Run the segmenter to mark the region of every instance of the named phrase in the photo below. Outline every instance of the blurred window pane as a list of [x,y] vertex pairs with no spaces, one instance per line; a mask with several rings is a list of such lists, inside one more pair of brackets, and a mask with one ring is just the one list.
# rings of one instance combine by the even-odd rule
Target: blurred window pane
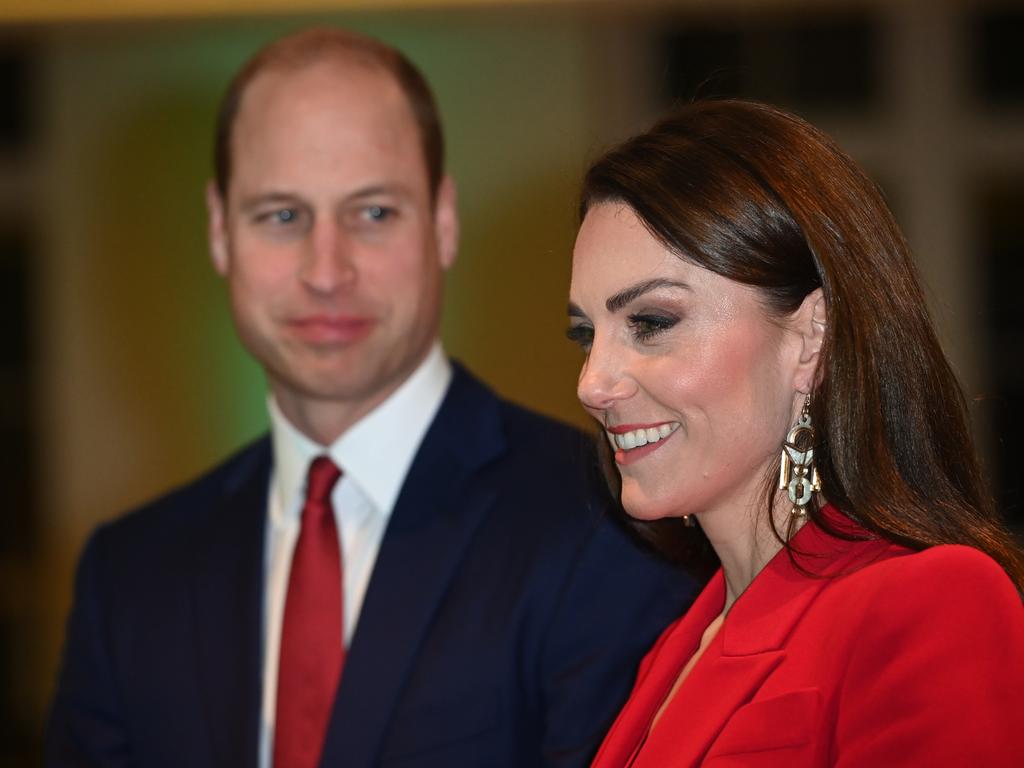
[[27,44],[20,42],[11,42],[0,39],[0,83],[4,87],[0,99],[0,150],[16,150],[24,148],[29,144],[35,132],[33,122],[33,108],[32,99],[35,92],[35,59],[32,48]]
[[15,577],[29,561],[34,548],[34,431],[32,427],[32,377],[30,285],[31,248],[27,225],[22,224],[0,225],[0,351],[0,445],[4,446],[0,470],[0,485],[4,492],[4,532],[0,539],[0,610],[0,765],[31,765],[32,732],[24,706],[23,669],[33,650],[27,644],[25,602],[17,590],[25,580]]
[[659,31],[663,83],[666,101],[688,101],[696,97],[746,97],[768,101],[799,110],[826,111],[865,111],[874,108],[879,95],[877,64],[878,29],[876,19],[867,12],[796,17],[758,14],[720,23],[675,18],[668,32]]
[[973,86],[981,102],[989,106],[1024,106],[1024,28],[1024,9],[1018,7],[976,11],[971,26],[970,54]]
[[1024,303],[1019,299],[1024,285],[1024,220],[1019,213],[1024,207],[1024,177],[989,181],[983,185],[976,201],[980,235],[979,252],[985,273],[987,297],[984,307],[989,333],[992,391],[987,410],[991,415],[996,441],[995,487],[997,499],[1005,514],[1018,525],[1024,525],[1024,483],[1021,478],[1024,465],[1024,330]]
[[6,446],[4,459],[0,464],[0,480],[8,503],[5,519],[4,536],[0,537],[0,557],[25,555],[31,544],[32,523],[31,474],[31,396],[30,295],[29,274],[30,254],[29,238],[26,231],[14,226],[0,228],[0,347],[3,351],[0,361],[0,444]]
[[744,73],[743,55],[745,46],[740,29],[733,27],[698,25],[682,25],[666,35],[662,46],[665,53],[665,83],[667,100],[688,102],[696,98],[717,98],[736,97],[744,95],[749,78]]
[[878,92],[877,56],[878,34],[873,20],[866,16],[853,16],[845,18],[828,18],[817,22],[801,21],[785,36],[790,38],[795,61],[793,84],[793,99],[796,104],[805,106],[847,109],[867,109],[876,100]]

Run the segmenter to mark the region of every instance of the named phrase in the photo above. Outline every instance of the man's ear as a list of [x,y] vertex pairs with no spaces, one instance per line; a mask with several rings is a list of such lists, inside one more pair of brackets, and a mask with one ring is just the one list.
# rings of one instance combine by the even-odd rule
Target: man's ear
[[226,276],[229,268],[229,255],[225,202],[215,182],[211,179],[206,186],[205,193],[208,216],[208,239],[211,261],[216,272],[222,277]]
[[459,234],[459,223],[457,205],[457,194],[454,181],[451,176],[445,174],[438,187],[435,202],[434,220],[440,264],[445,271],[454,264],[458,248]]
[[794,385],[797,390],[803,393],[809,393],[813,389],[820,360],[820,354],[825,335],[827,323],[826,307],[822,289],[817,288],[806,296],[793,316],[793,331],[798,334],[800,346],[799,361],[795,372]]

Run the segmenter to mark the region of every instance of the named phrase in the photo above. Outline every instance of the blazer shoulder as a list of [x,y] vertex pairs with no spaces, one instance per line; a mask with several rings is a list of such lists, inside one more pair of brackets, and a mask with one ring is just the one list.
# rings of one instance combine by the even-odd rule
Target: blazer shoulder
[[916,551],[894,546],[889,549],[889,556],[866,565],[856,574],[861,580],[895,582],[911,587],[953,582],[962,584],[967,588],[992,588],[1013,587],[1009,577],[997,562],[987,554],[971,546],[946,544]]
[[549,502],[542,505],[548,509],[547,516],[551,518],[551,507],[559,507],[554,517],[574,526],[586,519],[592,522],[600,520],[614,528],[622,528],[622,522],[615,515],[616,504],[601,470],[595,437],[575,427],[508,401],[500,401],[506,453],[504,474],[508,477],[520,477],[519,484],[536,499],[539,493],[548,496]]
[[1020,594],[1007,574],[989,555],[967,545],[936,545],[920,552],[892,546],[889,556],[866,565],[858,571],[839,579],[836,584],[837,604],[852,612],[858,604],[877,623],[887,615],[896,623],[923,621],[927,624],[944,623],[952,625],[988,621],[999,617],[1024,626],[1024,605]]
[[496,481],[503,486],[509,476],[520,476],[517,485],[543,488],[560,496],[564,493],[578,498],[581,490],[590,498],[608,493],[599,471],[595,440],[579,428],[502,397],[458,363],[453,362],[455,375],[447,397],[432,429],[441,433],[439,439],[476,468],[488,466],[506,479]]
[[262,435],[198,477],[163,494],[99,526],[91,538],[112,542],[127,539],[133,541],[148,538],[159,540],[190,524],[216,506],[221,498],[248,483],[268,482],[271,462],[270,436]]
[[[541,559],[564,566],[589,558],[618,559],[624,573],[631,566],[681,578],[681,572],[660,561],[633,537],[617,512],[617,505],[601,472],[595,436],[560,420],[501,397],[457,363],[450,398],[459,404],[448,412],[459,411],[464,423],[470,423],[458,450],[465,450],[475,439],[489,445],[500,443],[500,450],[480,466],[474,481],[499,491],[501,503],[495,506],[496,517],[506,521],[510,536],[533,539],[535,546],[551,555]],[[479,432],[501,437],[480,441]],[[692,589],[692,581],[682,577],[688,594]],[[449,414],[446,427],[454,423]]]
[[501,400],[501,411],[509,440],[517,444],[530,444],[532,448],[547,453],[559,453],[576,462],[585,453],[596,460],[596,454],[593,450],[594,438],[578,428],[567,423],[506,400]]
[[938,545],[904,559],[908,582],[931,586],[937,582],[942,583],[946,600],[959,600],[966,603],[978,600],[979,596],[988,595],[992,605],[1005,607],[1024,617],[1021,595],[1006,572],[991,556],[975,548],[962,545]]
[[554,417],[542,414],[528,407],[502,397],[458,361],[452,360],[454,377],[449,392],[449,398],[460,403],[461,407],[478,418],[482,413],[493,409],[506,429],[516,435],[530,434],[566,440],[586,439],[586,435],[580,429]]
[[[938,545],[919,552],[907,552],[869,565],[845,581],[847,587],[833,596],[828,615],[819,617],[816,647],[832,647],[838,670],[828,677],[840,701],[835,729],[836,749],[849,765],[888,765],[897,754],[914,764],[959,765],[1009,765],[1008,756],[1020,753],[1022,708],[1020,691],[1024,683],[1024,662],[1019,651],[1024,643],[1024,606],[1012,582],[995,561],[977,549],[956,545]],[[826,632],[833,637],[842,632],[840,642],[822,642]],[[973,725],[969,728],[958,727],[966,715]]]

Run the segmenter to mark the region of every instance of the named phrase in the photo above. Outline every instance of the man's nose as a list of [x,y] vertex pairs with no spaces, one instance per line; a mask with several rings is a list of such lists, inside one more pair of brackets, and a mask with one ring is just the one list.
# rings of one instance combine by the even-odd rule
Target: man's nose
[[309,288],[319,293],[330,293],[355,282],[357,275],[354,258],[354,250],[352,240],[334,220],[322,219],[315,224],[311,233],[301,271],[301,278]]
[[613,345],[601,342],[596,337],[581,370],[577,390],[578,398],[585,407],[591,410],[606,410],[631,397],[637,392],[637,384],[628,367],[628,361],[624,355],[616,353]]

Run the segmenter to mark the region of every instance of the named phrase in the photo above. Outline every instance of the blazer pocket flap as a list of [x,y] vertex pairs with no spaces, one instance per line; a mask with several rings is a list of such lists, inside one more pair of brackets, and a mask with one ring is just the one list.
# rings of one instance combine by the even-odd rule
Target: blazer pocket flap
[[808,742],[816,729],[821,695],[816,687],[791,691],[771,698],[754,701],[739,708],[727,722],[707,754],[707,759],[718,756],[759,751],[766,751],[798,746]]

